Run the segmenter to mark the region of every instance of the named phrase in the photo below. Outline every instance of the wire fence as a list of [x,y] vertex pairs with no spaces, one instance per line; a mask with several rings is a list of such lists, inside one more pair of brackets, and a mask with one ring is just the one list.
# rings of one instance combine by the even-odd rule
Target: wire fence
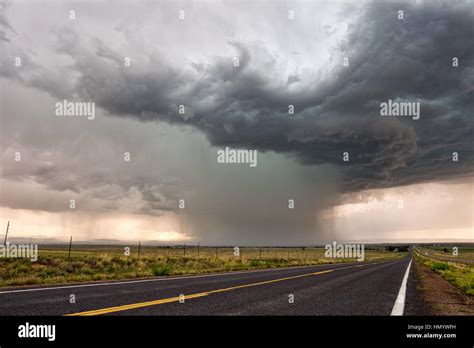
[[[177,245],[147,245],[141,242],[118,244],[92,244],[81,242],[74,242],[73,237],[62,243],[42,243],[38,244],[38,249],[40,257],[47,257],[47,256],[71,259],[88,256],[92,257],[104,255],[115,256],[119,257],[124,256],[135,258],[193,258],[223,260],[268,260],[275,259],[298,260],[306,260],[335,261],[325,256],[326,249],[322,246],[284,247],[271,246],[265,247],[255,247],[247,246],[243,247],[225,246]],[[384,247],[374,247],[365,248],[365,260],[370,260],[377,259],[383,256],[396,256],[403,253],[394,250],[388,250]],[[25,243],[25,241],[16,241],[18,243]],[[12,237],[11,242],[16,242]],[[354,259],[358,258],[354,255]]]
[[[471,266],[474,264],[474,259],[468,259],[465,254],[463,257],[462,253],[456,256],[454,255],[451,256],[440,254],[430,249],[415,247],[414,249],[417,255],[423,258],[438,261],[445,262],[449,262],[466,265]],[[469,255],[474,257],[474,252]]]
[[72,244],[70,252],[67,245],[43,245],[39,246],[39,251],[44,255],[49,255],[70,257],[107,254],[113,256],[128,256],[140,258],[152,257],[155,258],[196,258],[225,260],[246,259],[286,259],[290,260],[301,259],[324,259],[325,248],[313,248],[303,247],[299,248],[291,247],[246,247],[212,246],[148,246],[138,243],[135,245],[96,245]]

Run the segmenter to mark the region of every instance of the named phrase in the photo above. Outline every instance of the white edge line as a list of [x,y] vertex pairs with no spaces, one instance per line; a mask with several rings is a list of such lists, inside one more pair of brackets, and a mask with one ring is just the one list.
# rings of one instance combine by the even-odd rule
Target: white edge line
[[[112,281],[104,283],[82,284],[63,286],[42,287],[40,288],[23,289],[0,291],[0,295],[5,294],[25,292],[56,290],[73,288],[92,287],[99,286],[122,285],[127,284],[148,282],[161,281],[186,279],[232,275],[241,274],[248,274],[268,271],[279,271],[315,267],[342,265],[346,265],[351,263],[340,262],[342,263],[336,263],[289,267],[285,267],[270,269],[250,270],[244,271],[228,272],[205,274],[189,276],[167,277],[137,280],[121,281]],[[373,263],[364,263],[365,265],[380,263],[382,262],[375,262]],[[397,261],[395,260],[384,261],[386,262]]]
[[407,268],[397,297],[392,310],[391,315],[392,316],[402,316],[404,311],[405,303],[406,291],[407,287],[407,283],[412,262],[412,259],[411,259]]

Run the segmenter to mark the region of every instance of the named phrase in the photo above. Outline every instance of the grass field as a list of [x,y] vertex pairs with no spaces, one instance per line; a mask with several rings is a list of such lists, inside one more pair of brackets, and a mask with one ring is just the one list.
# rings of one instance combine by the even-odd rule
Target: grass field
[[[139,251],[136,246],[131,248],[129,256],[124,255],[125,246],[99,246],[83,245],[75,246],[69,257],[67,246],[61,245],[39,246],[39,256],[37,261],[33,262],[28,259],[12,258],[0,259],[0,286],[9,286],[43,284],[56,284],[60,283],[135,278],[220,272],[267,268],[298,266],[328,263],[357,261],[353,259],[332,259],[324,258],[324,248],[241,248],[238,256],[234,255],[234,249],[230,247],[141,247]],[[406,252],[388,251],[383,248],[365,250],[365,261],[392,259],[404,256]]]
[[436,246],[429,249],[428,248],[428,252],[431,252],[433,255],[443,257],[456,259],[457,258],[461,259],[465,259],[474,261],[474,246],[470,247],[462,246],[458,248],[458,254],[457,256],[453,255],[453,247],[451,246]]
[[[425,252],[425,249],[416,248],[414,254],[416,259],[433,271],[441,275],[445,279],[464,292],[468,294],[474,295],[474,269],[472,264],[457,262],[455,260],[451,255],[446,257],[447,261],[441,261],[432,257],[436,258],[446,253],[441,252],[446,247],[438,247],[433,253]],[[459,257],[463,260],[472,260],[474,255],[474,248],[467,248],[459,249]],[[452,257],[453,259],[453,263],[448,259]]]

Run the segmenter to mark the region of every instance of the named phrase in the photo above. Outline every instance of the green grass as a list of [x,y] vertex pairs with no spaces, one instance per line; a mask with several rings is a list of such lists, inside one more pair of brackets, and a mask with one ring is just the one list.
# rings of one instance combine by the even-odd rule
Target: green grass
[[447,270],[449,269],[449,265],[447,263],[443,263],[438,262],[431,264],[431,270],[436,271]]
[[433,271],[441,275],[445,279],[455,286],[460,289],[467,294],[474,295],[474,271],[473,267],[468,265],[462,264],[458,264],[450,262],[441,262],[428,259],[430,258],[421,257],[415,253],[415,257],[423,264]]
[[472,268],[462,268],[459,266],[454,265],[450,265],[447,269],[438,271],[442,276],[444,278],[462,290],[467,294],[474,295],[474,272]]
[[[38,260],[32,263],[29,259],[0,259],[0,287],[25,285],[52,284],[101,280],[110,280],[205,273],[234,271],[267,268],[313,265],[327,263],[356,261],[352,259],[324,259],[324,249],[286,249],[269,248],[261,249],[253,248],[243,249],[243,257],[234,257],[232,248],[221,248],[216,259],[214,248],[202,248],[197,256],[196,250],[188,250],[188,256],[179,256],[182,251],[178,250],[159,250],[150,247],[142,249],[140,257],[134,256],[124,256],[121,248],[109,249],[92,248],[88,250],[82,249],[74,251],[68,260],[65,250],[44,250],[40,248]],[[366,250],[366,261],[390,259],[404,256],[405,253],[376,250]]]

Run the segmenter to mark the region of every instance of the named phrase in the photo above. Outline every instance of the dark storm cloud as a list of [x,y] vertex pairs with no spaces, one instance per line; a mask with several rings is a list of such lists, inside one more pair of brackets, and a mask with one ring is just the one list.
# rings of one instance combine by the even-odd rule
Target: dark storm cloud
[[[472,175],[474,159],[473,147],[474,69],[471,65],[474,60],[473,30],[474,8],[470,2],[429,2],[425,3],[367,3],[364,13],[349,30],[346,39],[339,45],[340,57],[350,57],[349,68],[338,64],[327,74],[308,82],[304,76],[290,75],[278,82],[277,57],[265,48],[265,43],[229,41],[240,60],[240,67],[234,67],[232,57],[215,57],[209,62],[191,62],[187,68],[177,67],[158,53],[150,54],[132,69],[123,69],[123,54],[113,51],[103,40],[87,40],[68,28],[55,29],[57,50],[73,59],[72,69],[78,76],[74,84],[66,84],[38,67],[27,76],[14,77],[61,98],[68,94],[84,100],[93,100],[112,115],[132,117],[145,121],[162,120],[172,123],[191,125],[204,132],[213,145],[243,147],[293,154],[305,165],[329,164],[340,165],[345,177],[342,189],[349,191],[455,178]],[[379,104],[388,99],[421,103],[421,119],[379,117]],[[459,57],[460,66],[454,69],[451,64],[452,57]],[[350,163],[342,162],[342,152],[349,152]],[[452,162],[452,152],[459,152],[460,162]],[[295,105],[295,115],[288,115],[289,104]],[[184,115],[177,113],[181,103],[187,108]],[[398,20],[396,12],[404,10],[404,20]],[[13,78],[13,74],[2,70],[4,75]],[[155,196],[145,193],[152,201]]]
[[13,28],[12,28],[7,19],[5,15],[5,11],[9,4],[5,3],[0,3],[0,41],[4,41],[8,42],[9,40],[7,36],[7,31],[9,30],[13,32],[14,32]]

